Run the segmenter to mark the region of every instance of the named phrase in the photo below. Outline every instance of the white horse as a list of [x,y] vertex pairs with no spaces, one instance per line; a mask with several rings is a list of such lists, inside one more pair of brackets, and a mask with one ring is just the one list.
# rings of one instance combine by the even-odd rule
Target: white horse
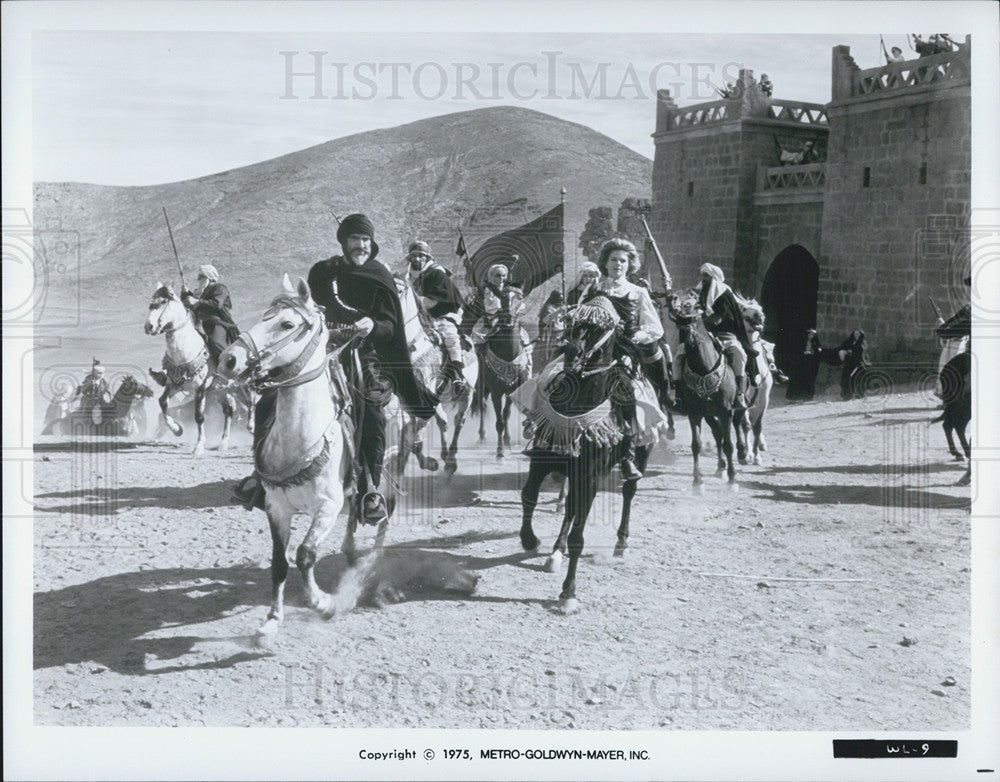
[[[456,455],[459,436],[471,405],[472,394],[478,380],[479,364],[474,350],[466,350],[463,355],[465,388],[456,394],[451,382],[446,383],[439,397],[439,404],[434,417],[438,424],[441,438],[441,456],[446,474],[451,475],[457,471]],[[415,293],[405,280],[397,277],[397,285],[404,318],[404,330],[414,368],[427,388],[437,390],[443,378],[442,368],[446,362],[443,348],[434,344],[426,334],[420,320],[420,309]],[[405,415],[397,468],[401,473],[411,449],[422,469],[437,470],[437,461],[423,454],[423,443],[418,439],[426,423]],[[449,420],[453,431],[450,442],[447,435]]]
[[[317,585],[314,574],[317,552],[344,506],[351,468],[341,421],[342,405],[337,404],[329,370],[331,356],[326,353],[328,331],[323,313],[312,301],[307,283],[300,278],[295,289],[285,273],[281,291],[256,325],[244,332],[220,356],[219,374],[232,380],[249,377],[265,392],[258,404],[272,408],[257,434],[254,456],[255,470],[266,494],[264,503],[272,538],[272,603],[267,619],[257,633],[268,636],[277,632],[284,614],[284,588],[289,566],[287,554],[293,515],[309,516],[310,526],[295,556],[304,580],[308,605],[327,617],[354,606],[354,601],[344,605]],[[354,522],[348,524],[342,550],[352,563],[355,557]],[[383,519],[377,528],[375,549],[381,551],[389,519]]]
[[[168,400],[178,392],[195,393],[195,417],[198,433],[193,455],[202,456],[205,446],[205,409],[207,394],[215,379],[209,353],[203,338],[196,328],[190,313],[169,283],[164,285],[158,281],[149,306],[149,313],[144,326],[147,336],[166,335],[166,351],[162,362],[166,377],[165,389],[159,399],[162,421],[175,436],[183,435],[183,426],[167,413]],[[224,424],[219,450],[227,451],[234,408],[234,399],[228,390],[222,389],[221,401],[224,417]]]
[[754,374],[758,376],[757,386],[748,389],[747,396],[748,409],[742,420],[742,426],[744,433],[744,445],[743,452],[738,454],[740,463],[747,464],[751,429],[753,434],[753,452],[752,463],[759,466],[762,462],[760,453],[767,450],[763,432],[763,417],[769,405],[769,398],[774,382],[768,358],[760,336],[764,323],[764,313],[760,304],[754,299],[740,301],[740,306],[758,356],[748,364],[748,376]]

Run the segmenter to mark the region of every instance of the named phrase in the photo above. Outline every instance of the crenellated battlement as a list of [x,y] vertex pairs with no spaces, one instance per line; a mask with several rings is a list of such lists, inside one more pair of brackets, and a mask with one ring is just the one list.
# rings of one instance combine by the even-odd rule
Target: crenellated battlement
[[967,36],[964,44],[956,50],[861,70],[850,55],[848,47],[836,46],[833,53],[833,103],[849,100],[884,96],[888,93],[895,96],[903,92],[948,86],[964,86],[970,82],[971,66],[971,37]]
[[[832,48],[831,101],[825,104],[778,99],[763,93],[751,70],[742,70],[731,97],[678,108],[667,90],[658,92],[651,227],[677,285],[694,284],[702,263],[716,263],[735,287],[768,298],[768,317],[787,350],[800,350],[806,328],[815,326],[825,333],[842,334],[861,327],[870,336],[874,358],[900,351],[932,351],[936,319],[928,308],[929,296],[954,310],[967,300],[967,288],[952,283],[968,274],[969,250],[962,233],[971,216],[971,37],[959,49],[872,68],[859,68],[846,45]],[[957,226],[932,256],[923,236],[944,217]]]

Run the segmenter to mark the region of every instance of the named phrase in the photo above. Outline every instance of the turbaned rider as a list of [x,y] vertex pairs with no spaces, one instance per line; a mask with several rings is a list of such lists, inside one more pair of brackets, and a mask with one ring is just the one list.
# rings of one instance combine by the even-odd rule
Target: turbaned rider
[[219,356],[238,336],[239,330],[231,314],[232,304],[228,288],[220,282],[220,276],[215,266],[208,263],[199,267],[196,290],[192,292],[185,289],[181,294],[182,303],[192,312],[198,328],[204,336],[213,364],[217,363]]
[[717,266],[706,262],[700,269],[702,280],[699,293],[699,303],[703,310],[705,326],[721,343],[723,352],[734,373],[737,385],[737,392],[734,402],[734,409],[746,410],[747,406],[745,394],[747,389],[746,364],[748,358],[756,358],[758,354],[753,347],[740,307],[732,290],[724,281],[724,272]]

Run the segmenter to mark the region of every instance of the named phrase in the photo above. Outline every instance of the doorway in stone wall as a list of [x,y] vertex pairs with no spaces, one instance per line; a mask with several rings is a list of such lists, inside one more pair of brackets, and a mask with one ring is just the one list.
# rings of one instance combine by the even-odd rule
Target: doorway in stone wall
[[791,400],[812,398],[815,376],[810,370],[811,362],[803,355],[807,330],[816,326],[819,267],[811,253],[801,245],[793,244],[780,251],[769,266],[762,285],[760,301],[765,313],[766,323],[763,337],[775,343],[775,362],[789,378],[787,398]]

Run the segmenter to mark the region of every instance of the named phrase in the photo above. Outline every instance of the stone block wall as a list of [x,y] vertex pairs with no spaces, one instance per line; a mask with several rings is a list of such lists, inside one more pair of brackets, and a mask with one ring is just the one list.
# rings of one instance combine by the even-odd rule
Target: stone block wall
[[729,276],[733,271],[739,179],[741,141],[738,121],[708,127],[674,131],[657,140],[653,177],[653,210],[650,225],[673,279],[675,287],[690,287],[698,281],[698,268],[705,262],[715,263]]
[[[828,106],[830,136],[819,260],[821,270],[818,329],[838,339],[854,328],[863,328],[869,336],[874,361],[893,363],[915,354],[932,356],[937,350],[932,330],[936,324],[928,296],[951,312],[966,301],[962,281],[969,269],[969,246],[965,238],[971,212],[971,107],[968,78],[957,78],[926,85],[914,84],[868,95],[843,95]],[[845,46],[834,49],[834,71],[858,72]]]

